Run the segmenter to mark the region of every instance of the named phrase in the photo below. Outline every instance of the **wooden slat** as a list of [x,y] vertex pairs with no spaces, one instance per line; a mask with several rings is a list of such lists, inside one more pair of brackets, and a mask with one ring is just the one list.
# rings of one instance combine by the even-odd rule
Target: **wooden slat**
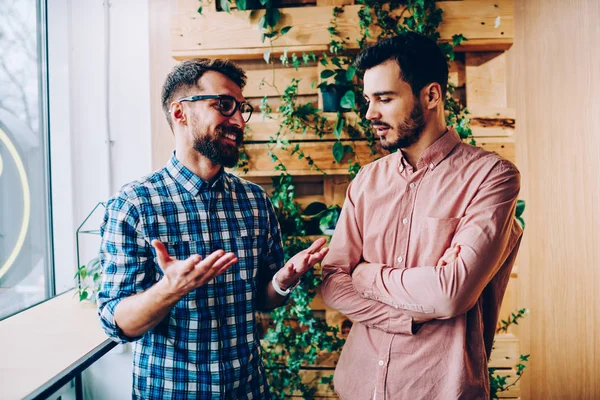
[[482,52],[480,53],[468,53],[465,55],[466,73],[466,95],[467,107],[474,105],[478,107],[492,107],[503,108],[507,107],[506,59],[504,52]]
[[449,83],[450,83],[456,87],[460,87],[465,85],[466,70],[464,60],[460,58],[458,58],[453,61],[449,63],[449,74],[448,79]]
[[516,162],[515,151],[515,144],[513,140],[509,138],[497,138],[492,137],[488,138],[477,139],[477,146],[484,148],[486,150],[495,152],[506,159],[514,163]]
[[[332,153],[333,141],[328,142],[306,142],[301,144],[301,148],[306,154],[311,156],[317,166],[329,175],[348,175],[348,166],[347,162],[348,158],[356,156],[347,154],[339,165],[334,161]],[[269,176],[278,175],[281,173],[273,169],[274,165],[270,158],[266,144],[246,144],[245,148],[249,158],[249,176]],[[288,171],[291,175],[321,175],[322,173],[315,169],[309,170],[305,159],[299,160],[296,155],[290,156],[288,152],[280,149],[274,149],[275,153],[287,167]],[[374,159],[369,153],[369,149],[366,141],[357,141],[354,143],[357,158],[361,164],[366,164]],[[342,142],[345,144],[352,144],[349,142]]]
[[[514,133],[515,125],[514,117],[510,109],[477,109],[474,111],[469,110],[471,113],[471,127],[478,143],[482,142],[498,140],[503,137],[512,137]],[[275,113],[271,114],[272,119],[263,120],[258,112],[248,124],[248,130],[244,141],[257,142],[268,142],[270,137],[275,135],[281,125],[278,120],[279,115]],[[317,135],[309,131],[303,135],[286,135],[286,139],[291,140],[322,140]],[[332,125],[337,119],[337,113],[322,113]],[[350,124],[355,123],[357,116],[352,113],[343,113],[344,116]],[[345,129],[341,137],[343,140],[350,139]],[[325,139],[334,139],[333,134],[326,134]],[[488,118],[487,115],[493,116],[497,114],[497,118]]]
[[325,203],[329,205],[337,205],[342,206],[344,202],[347,188],[351,179],[348,177],[333,176],[331,177],[325,177],[324,182],[324,195]]
[[[272,69],[269,65],[265,64],[265,68],[261,70],[253,70],[247,71],[247,84],[244,90],[244,96],[247,98],[269,96],[280,96],[288,85],[290,85],[293,78],[300,80],[298,87],[298,95],[313,95],[317,94],[318,90],[313,82],[317,81],[317,67],[301,67],[297,70],[293,67]],[[264,80],[265,83],[261,84]]]
[[[311,156],[317,166],[329,175],[348,175],[347,166],[347,160],[356,156],[347,154],[339,165],[333,158],[332,151],[333,141],[322,141],[320,142],[301,142],[301,149],[306,154]],[[258,144],[246,144],[245,148],[249,159],[249,171],[247,176],[278,176],[280,172],[274,170],[274,166],[268,154],[269,149],[265,143]],[[508,138],[486,138],[477,142],[477,145],[489,151],[493,151],[512,162],[515,162],[515,154],[514,141]],[[305,159],[298,159],[296,155],[290,156],[288,151],[280,149],[274,149],[275,154],[282,160],[291,175],[322,175],[317,169],[309,170]],[[358,140],[353,142],[343,141],[344,144],[354,144],[356,155],[361,165],[371,162],[379,156],[386,154],[380,149],[375,157],[371,155],[366,141]]]
[[[259,58],[270,46],[269,41],[262,42],[257,24],[265,11],[256,11],[251,14],[239,11],[225,12],[205,12],[202,16],[197,13],[197,0],[179,0],[177,9],[173,16],[172,29],[173,56],[178,59],[202,56],[222,56],[227,55],[233,58]],[[437,3],[444,13],[444,18],[440,28],[441,40],[449,40],[459,31],[471,40],[464,43],[463,49],[468,49],[471,44],[481,46],[490,40],[490,45],[511,46],[513,38],[512,0],[500,0],[493,2],[482,0],[467,0],[459,2],[449,1]],[[293,26],[288,33],[277,40],[271,50],[275,54],[287,47],[295,47],[294,52],[301,49],[295,46],[304,46],[303,50],[321,51],[327,49],[330,38],[327,28],[332,17],[333,6],[280,9],[282,15],[281,26]],[[348,37],[349,48],[356,47],[356,41],[359,36],[359,23],[357,13],[361,6],[345,6],[345,11],[338,19],[338,29],[343,37]],[[374,30],[373,38],[378,34]],[[496,27],[497,20],[501,24]]]
[[483,137],[511,137],[514,135],[515,127],[515,110],[510,108],[501,108],[479,107],[468,107],[471,119],[471,127],[473,134],[476,138]]
[[[256,141],[268,142],[271,136],[275,135],[280,127],[279,114],[273,113],[271,115],[272,119],[263,120],[260,114],[253,116],[248,124],[248,131],[245,137],[245,141],[257,142]],[[291,140],[321,140],[318,135],[314,134],[309,130],[304,135],[298,134],[291,135],[291,134],[286,135],[286,139]],[[337,113],[321,113],[322,116],[326,117],[332,126],[337,120]],[[356,114],[352,113],[343,113],[344,116],[349,124],[354,124],[357,118]],[[340,139],[350,139],[345,129]],[[335,139],[332,132],[331,134],[326,134],[326,139]]]
[[354,4],[354,0],[316,0],[316,5],[319,6],[343,6],[352,5]]
[[512,368],[519,362],[519,341],[513,334],[507,333],[509,334],[496,334],[495,340],[491,356],[489,362],[489,368]]

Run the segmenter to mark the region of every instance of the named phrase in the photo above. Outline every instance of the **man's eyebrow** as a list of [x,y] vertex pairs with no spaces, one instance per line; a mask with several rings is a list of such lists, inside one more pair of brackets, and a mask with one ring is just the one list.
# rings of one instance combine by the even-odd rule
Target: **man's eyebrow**
[[378,97],[384,96],[387,95],[393,95],[397,93],[393,91],[379,91],[381,92],[377,92],[373,93],[373,96]]

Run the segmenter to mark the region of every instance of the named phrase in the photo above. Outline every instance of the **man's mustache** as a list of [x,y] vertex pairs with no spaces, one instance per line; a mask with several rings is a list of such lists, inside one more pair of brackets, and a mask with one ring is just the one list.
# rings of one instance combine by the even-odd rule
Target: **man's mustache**
[[382,121],[374,121],[376,122],[372,122],[371,125],[374,128],[380,127],[385,128],[391,128],[391,125],[388,124]]

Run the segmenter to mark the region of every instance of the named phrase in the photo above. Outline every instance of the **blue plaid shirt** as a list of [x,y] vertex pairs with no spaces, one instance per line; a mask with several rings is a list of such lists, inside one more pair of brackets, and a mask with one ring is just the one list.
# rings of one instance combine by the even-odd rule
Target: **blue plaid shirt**
[[[257,291],[262,293],[274,273],[283,266],[284,258],[279,227],[271,202],[261,187],[223,171],[211,186],[181,164],[174,154],[165,167],[143,179],[124,186],[116,197],[109,200],[101,229],[102,239],[100,254],[103,272],[103,281],[98,297],[101,324],[108,335],[120,342],[134,341],[133,399],[263,399],[269,397],[256,328],[255,317]],[[138,339],[126,337],[115,323],[114,309],[122,299],[148,289],[161,279],[162,272],[156,263],[155,253],[150,243],[154,239],[162,240],[172,258],[185,259],[196,253],[204,257],[219,249],[234,252],[240,260],[225,273],[181,299],[162,322]]]

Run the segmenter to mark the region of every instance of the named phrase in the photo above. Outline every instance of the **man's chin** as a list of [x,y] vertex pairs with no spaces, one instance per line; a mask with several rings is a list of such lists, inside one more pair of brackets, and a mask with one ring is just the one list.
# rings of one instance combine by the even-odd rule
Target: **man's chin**
[[389,151],[393,151],[399,149],[397,141],[395,142],[391,142],[384,137],[381,137],[380,142],[381,147],[385,150]]

